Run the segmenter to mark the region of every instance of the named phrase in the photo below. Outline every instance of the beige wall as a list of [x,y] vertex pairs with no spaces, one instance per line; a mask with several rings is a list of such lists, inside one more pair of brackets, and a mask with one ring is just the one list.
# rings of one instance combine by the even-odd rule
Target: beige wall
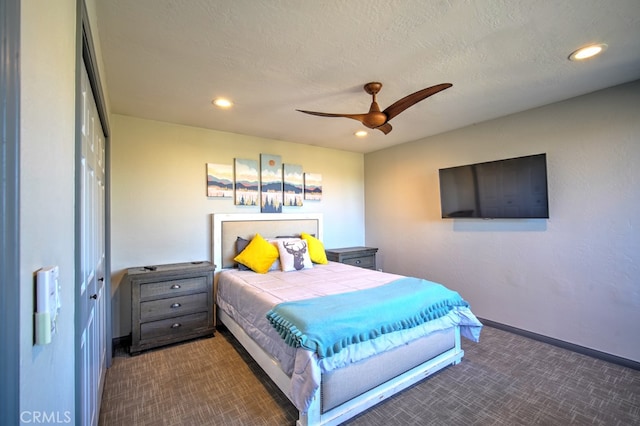
[[206,163],[233,164],[234,158],[245,158],[259,160],[260,153],[280,155],[284,163],[303,165],[304,172],[321,173],[323,181],[323,197],[321,201],[306,201],[301,208],[285,207],[283,213],[323,213],[325,222],[324,241],[327,247],[362,245],[364,241],[364,156],[360,154],[171,124],[113,114],[111,118],[112,176],[112,275],[114,338],[130,334],[130,287],[120,284],[126,268],[137,266],[211,259],[211,214],[216,213],[259,213],[259,207],[236,207],[231,199],[207,198],[206,193]]
[[[20,402],[21,420],[29,422],[40,412],[52,413],[62,420],[75,419],[74,382],[74,186],[75,118],[75,52],[76,0],[59,0],[54,2],[21,1],[21,65],[20,240],[20,337]],[[60,268],[61,302],[62,307],[58,320],[58,332],[48,346],[34,346],[33,320],[34,306],[34,274],[39,268],[57,264]]]
[[[640,177],[640,81],[617,87],[373,153],[365,155],[366,243],[380,248],[378,261],[385,270],[422,277],[440,282],[460,292],[470,303],[475,313],[484,318],[640,362],[640,199],[637,188]],[[438,168],[539,153],[547,152],[550,220],[516,220],[440,219]]]

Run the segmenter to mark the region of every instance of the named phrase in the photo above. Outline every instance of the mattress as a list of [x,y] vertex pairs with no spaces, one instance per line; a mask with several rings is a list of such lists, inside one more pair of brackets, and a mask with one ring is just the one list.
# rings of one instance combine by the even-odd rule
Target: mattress
[[218,276],[217,303],[220,309],[236,321],[255,342],[277,362],[284,373],[292,379],[290,398],[300,411],[305,412],[311,397],[319,387],[321,375],[404,345],[423,336],[459,325],[463,336],[478,342],[481,324],[467,307],[457,307],[445,316],[410,329],[385,334],[375,339],[352,345],[330,357],[320,359],[311,351],[288,346],[267,319],[266,314],[279,303],[300,300],[376,287],[389,283],[404,277],[399,275],[370,270],[330,261],[327,265],[316,265],[312,268],[291,272],[272,271],[266,274],[231,269],[222,271]]

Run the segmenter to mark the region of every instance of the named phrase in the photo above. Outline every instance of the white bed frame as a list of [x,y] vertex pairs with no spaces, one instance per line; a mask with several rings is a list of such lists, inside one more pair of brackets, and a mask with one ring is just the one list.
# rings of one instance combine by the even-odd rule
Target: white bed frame
[[[300,413],[296,426],[337,425],[351,418],[421,380],[450,365],[459,363],[464,354],[460,344],[460,327],[455,327],[450,334],[453,336],[450,348],[410,369],[339,405],[323,412],[322,407],[321,386],[316,393],[307,414]],[[322,214],[214,214],[212,221],[212,253],[213,263],[217,265],[216,272],[229,267],[229,257],[235,248],[228,246],[232,240],[235,245],[235,235],[223,235],[224,224],[230,222],[246,223],[249,231],[254,221],[259,229],[264,229],[265,221],[276,221],[278,235],[263,235],[270,238],[280,235],[289,235],[300,232],[300,224],[304,222],[307,227],[309,221],[317,223],[315,232],[309,232],[308,227],[304,232],[315,233],[322,241]],[[221,310],[216,309],[220,320],[282,391],[286,396],[290,395],[290,378],[280,368],[278,362],[263,350],[234,320]],[[429,336],[421,339],[416,345],[428,343]],[[411,349],[412,343],[406,346]],[[233,233],[238,232],[235,227]]]

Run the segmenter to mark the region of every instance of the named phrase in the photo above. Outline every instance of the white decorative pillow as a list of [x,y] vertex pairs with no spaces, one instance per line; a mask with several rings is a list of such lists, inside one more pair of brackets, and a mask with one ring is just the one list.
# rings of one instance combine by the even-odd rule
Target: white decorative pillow
[[280,257],[280,262],[282,271],[292,271],[312,268],[313,266],[306,241],[299,239],[285,239],[277,241],[278,249]]

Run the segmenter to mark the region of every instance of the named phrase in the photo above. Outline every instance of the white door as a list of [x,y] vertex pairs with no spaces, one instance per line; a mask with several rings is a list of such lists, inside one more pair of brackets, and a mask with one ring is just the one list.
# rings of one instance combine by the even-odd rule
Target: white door
[[81,338],[80,343],[81,363],[80,367],[81,393],[81,420],[77,423],[86,426],[98,425],[98,416],[106,368],[106,315],[105,268],[105,139],[86,69],[83,62],[81,83],[82,99],[82,146],[80,162],[81,182],[79,206],[81,210],[80,217],[80,264],[81,278],[77,289],[80,298]]

